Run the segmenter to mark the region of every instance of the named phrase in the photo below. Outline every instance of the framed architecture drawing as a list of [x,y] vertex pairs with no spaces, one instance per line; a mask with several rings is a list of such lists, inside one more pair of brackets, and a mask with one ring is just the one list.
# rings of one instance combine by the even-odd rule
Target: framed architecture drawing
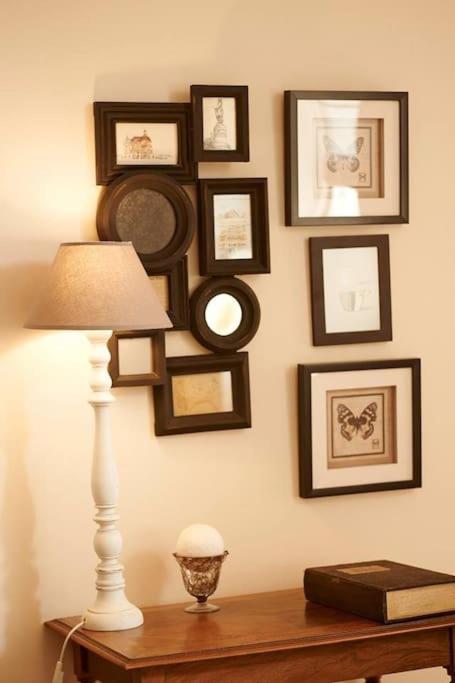
[[199,246],[200,273],[204,275],[228,275],[262,273],[270,273],[269,220],[267,182],[266,178],[229,178],[225,179],[204,179],[199,182],[200,225]]
[[167,358],[166,363],[167,372],[164,384],[154,387],[155,421],[155,431],[158,436],[194,432],[246,428],[251,427],[251,421],[248,354],[244,352],[231,354],[190,356]]
[[164,333],[159,331],[136,331],[127,332],[113,332],[108,344],[111,357],[109,369],[113,387],[151,386],[163,383],[165,379],[165,346]]
[[389,235],[357,235],[353,236],[310,238],[311,295],[312,301],[313,341],[315,346],[337,344],[383,341],[390,341],[392,337],[391,297],[389,251]]
[[189,329],[190,321],[189,292],[188,294],[188,274],[187,257],[185,256],[172,267],[164,270],[145,264],[145,269],[149,277],[151,283],[170,319],[174,326],[166,331],[182,330]]
[[107,185],[117,176],[129,170],[147,170],[163,172],[183,183],[194,183],[197,178],[197,166],[193,158],[190,120],[191,116],[190,104],[180,103],[94,102],[97,185]]
[[408,94],[404,92],[344,92],[322,91],[285,91],[285,218],[287,226],[404,223],[409,222],[408,153]]
[[421,487],[421,410],[420,359],[310,365],[298,365],[299,409],[299,435],[300,495],[305,498],[354,493]]
[[248,86],[241,86],[193,85],[191,89],[191,99],[193,119],[193,140],[194,156],[197,161],[232,162],[249,161],[249,125],[248,102]]

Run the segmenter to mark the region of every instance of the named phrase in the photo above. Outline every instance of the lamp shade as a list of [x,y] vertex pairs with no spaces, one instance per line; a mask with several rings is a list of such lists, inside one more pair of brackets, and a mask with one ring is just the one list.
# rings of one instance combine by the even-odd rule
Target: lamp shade
[[156,294],[134,249],[130,242],[83,242],[61,244],[35,308],[24,327],[39,329],[99,330],[165,329],[173,327]]

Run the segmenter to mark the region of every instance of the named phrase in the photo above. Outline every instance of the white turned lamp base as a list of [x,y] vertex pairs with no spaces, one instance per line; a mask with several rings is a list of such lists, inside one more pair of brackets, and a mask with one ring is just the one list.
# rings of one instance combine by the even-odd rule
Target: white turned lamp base
[[141,610],[133,605],[129,608],[121,611],[104,613],[98,612],[88,609],[84,616],[85,621],[84,626],[85,629],[97,631],[115,631],[126,630],[138,627],[144,623],[144,619]]

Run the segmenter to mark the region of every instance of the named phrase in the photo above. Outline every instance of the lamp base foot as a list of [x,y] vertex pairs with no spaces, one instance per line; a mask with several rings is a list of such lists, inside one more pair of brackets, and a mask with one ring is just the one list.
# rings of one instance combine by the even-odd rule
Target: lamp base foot
[[131,629],[141,626],[144,622],[144,618],[142,612],[136,607],[132,605],[127,609],[115,612],[106,613],[96,612],[88,609],[84,616],[85,620],[84,629],[98,631],[118,631]]

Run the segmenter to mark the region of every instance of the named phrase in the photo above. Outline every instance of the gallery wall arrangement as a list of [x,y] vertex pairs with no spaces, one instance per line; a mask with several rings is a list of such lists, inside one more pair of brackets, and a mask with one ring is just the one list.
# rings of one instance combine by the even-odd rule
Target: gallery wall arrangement
[[[251,427],[248,353],[238,351],[246,346],[257,332],[260,321],[260,304],[252,288],[235,276],[270,272],[268,193],[266,178],[238,178],[198,179],[198,162],[244,162],[249,160],[248,86],[192,85],[189,103],[152,103],[98,102],[94,104],[97,184],[105,186],[97,209],[97,228],[99,239],[105,241],[131,241],[173,325],[172,330],[190,330],[197,341],[212,353],[199,356],[166,358],[164,332],[130,331],[115,332],[110,342],[111,359],[109,369],[114,387],[152,386],[154,395],[155,431],[158,436],[191,432]],[[199,234],[200,275],[208,276],[189,297],[187,255],[197,227]],[[198,206],[196,212],[184,184],[197,184]]]

